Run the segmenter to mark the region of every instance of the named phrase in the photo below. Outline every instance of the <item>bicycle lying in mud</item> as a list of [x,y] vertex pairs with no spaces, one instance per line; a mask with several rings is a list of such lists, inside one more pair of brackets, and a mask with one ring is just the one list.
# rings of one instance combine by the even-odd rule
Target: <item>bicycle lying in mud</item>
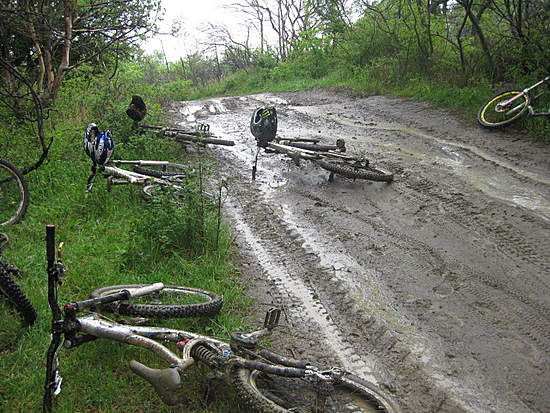
[[203,146],[210,144],[226,146],[233,146],[235,145],[234,141],[221,139],[217,137],[210,132],[210,124],[200,123],[196,125],[195,130],[188,129],[174,128],[146,125],[140,125],[137,127],[147,130],[152,130],[157,132],[158,136],[175,140],[185,145],[193,143]]
[[502,92],[494,96],[484,103],[478,112],[477,117],[479,124],[484,127],[491,128],[496,128],[508,126],[528,114],[532,116],[546,116],[550,121],[550,110],[543,112],[534,110],[534,105],[540,97],[549,92],[544,90],[537,94],[532,91],[545,84],[550,88],[550,76],[547,77],[524,90],[510,90]]
[[[289,157],[299,166],[300,160],[310,161],[318,166],[330,172],[328,180],[333,183],[335,174],[348,178],[354,179],[363,179],[388,183],[393,181],[393,174],[383,169],[372,166],[368,159],[348,156],[341,152],[341,148],[345,148],[345,144],[341,140],[334,145],[320,145],[309,140],[294,139],[283,144],[270,142],[265,148],[267,153],[272,152],[283,154]],[[256,156],[252,177],[254,181],[256,174],[256,166],[257,158]]]
[[[0,296],[3,296],[15,310],[21,314],[25,324],[29,325],[33,324],[37,316],[36,312],[32,304],[14,280],[14,278],[20,276],[20,270],[15,266],[0,261]],[[6,234],[0,233],[0,259],[2,251],[9,240]]]
[[256,176],[258,157],[261,147],[267,153],[274,152],[287,155],[299,166],[300,160],[310,161],[330,172],[329,182],[333,182],[335,174],[354,179],[364,179],[376,181],[393,182],[393,174],[380,168],[376,168],[371,165],[368,159],[343,155],[346,150],[345,142],[339,138],[334,145],[321,145],[319,139],[283,138],[276,138],[278,124],[276,107],[259,107],[253,112],[250,124],[250,131],[256,140],[258,148],[255,158],[252,171],[252,179],[255,180]]
[[[162,369],[153,369],[133,360],[129,364],[131,370],[150,383],[164,402],[171,406],[181,402],[182,376],[194,363],[200,363],[224,377],[231,383],[243,407],[263,413],[318,412],[398,412],[395,404],[375,386],[340,368],[319,368],[308,362],[291,359],[264,348],[257,342],[260,338],[272,334],[279,321],[281,310],[272,309],[266,313],[263,329],[247,334],[239,332],[232,333],[229,341],[176,329],[117,323],[101,315],[100,312],[151,318],[181,317],[216,314],[221,309],[222,299],[217,294],[201,290],[158,283],[150,285],[125,285],[101,288],[93,292],[90,299],[67,304],[61,309],[57,301],[57,291],[65,269],[55,248],[55,227],[47,226],[48,288],[48,299],[52,314],[52,340],[47,355],[47,364],[43,412],[52,412],[53,396],[60,394],[62,381],[59,368],[58,351],[62,341],[65,348],[73,348],[100,338],[140,347],[158,355],[169,367]],[[185,296],[197,297],[199,301],[185,303]]]
[[29,201],[29,193],[27,184],[21,172],[12,164],[4,159],[0,159],[0,226],[14,224],[20,221],[25,216]]

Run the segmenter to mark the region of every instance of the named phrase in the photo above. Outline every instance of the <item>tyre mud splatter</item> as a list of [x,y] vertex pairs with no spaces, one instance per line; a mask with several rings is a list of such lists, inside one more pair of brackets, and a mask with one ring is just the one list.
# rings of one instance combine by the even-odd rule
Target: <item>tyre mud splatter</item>
[[[207,148],[208,152],[219,159],[219,173],[229,184],[226,212],[242,255],[239,263],[245,282],[256,299],[259,320],[263,309],[275,305],[285,309],[285,323],[274,342],[292,355],[340,365],[377,384],[399,403],[403,412],[550,412],[550,161],[550,147],[507,131],[486,131],[423,103],[378,96],[359,98],[338,90],[313,90],[174,103],[172,117],[175,124],[184,125],[197,121],[208,122],[216,135],[236,142],[234,147]],[[298,164],[280,154],[260,154],[256,182],[250,179],[257,148],[248,126],[253,109],[264,104],[275,104],[279,117],[279,137],[319,138],[323,144],[333,144],[337,138],[345,139],[349,154],[365,156],[375,165],[393,172],[396,180],[392,184],[337,178],[329,184],[327,172],[306,161]]]

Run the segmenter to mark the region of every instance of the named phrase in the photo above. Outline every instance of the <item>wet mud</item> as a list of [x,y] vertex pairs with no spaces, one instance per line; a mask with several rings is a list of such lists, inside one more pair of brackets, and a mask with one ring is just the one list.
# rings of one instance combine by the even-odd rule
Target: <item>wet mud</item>
[[[487,131],[424,103],[380,96],[356,97],[340,90],[315,90],[174,103],[172,110],[173,123],[208,122],[216,136],[235,141],[236,146],[205,149],[219,159],[217,176],[229,182],[225,211],[241,253],[238,264],[256,302],[259,321],[263,310],[274,305],[284,308],[284,326],[273,342],[290,354],[344,367],[379,385],[399,403],[403,412],[550,412],[550,184],[550,147],[507,131]],[[326,145],[345,138],[349,154],[365,156],[376,166],[393,171],[395,178],[393,184],[338,178],[329,183],[327,172],[306,161],[297,164],[279,154],[260,154],[256,182],[250,178],[256,147],[248,125],[254,107],[272,103],[278,108],[279,136],[321,139]]]

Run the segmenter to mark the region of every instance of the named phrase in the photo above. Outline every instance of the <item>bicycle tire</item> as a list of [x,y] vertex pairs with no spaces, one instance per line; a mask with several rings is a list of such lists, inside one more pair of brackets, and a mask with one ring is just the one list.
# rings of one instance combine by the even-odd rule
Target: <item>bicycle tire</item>
[[[231,372],[231,381],[241,402],[250,410],[261,413],[289,413],[293,412],[312,413],[316,411],[314,398],[307,395],[306,388],[314,385],[298,378],[285,378],[241,367],[235,367]],[[323,411],[329,413],[360,412],[367,413],[396,413],[400,411],[394,401],[376,386],[346,371],[337,382],[333,384],[325,383],[325,392],[330,395],[328,402]],[[285,381],[283,394],[279,396],[277,390],[267,389],[279,385],[281,381]],[[296,400],[289,400],[288,395],[294,393]],[[314,395],[315,390],[309,389]],[[263,384],[269,382],[265,388]]]
[[[179,318],[205,316],[212,316],[217,314],[220,310],[223,304],[223,300],[221,296],[215,293],[209,291],[188,287],[167,285],[161,292],[134,299],[132,301],[142,300],[146,302],[141,304],[122,302],[103,304],[98,308],[104,311],[122,315],[150,318]],[[90,294],[92,298],[96,298],[126,289],[130,289],[142,287],[146,284],[131,284],[105,287],[95,290]],[[160,301],[167,298],[167,294],[179,295],[178,300],[184,296],[188,298],[200,298],[203,302],[180,304],[167,304]],[[155,299],[158,301],[148,302],[146,301],[151,299]]]
[[[517,121],[526,114],[532,98],[528,95],[524,95],[517,100],[523,105],[522,108],[515,113],[510,117],[505,117],[507,116],[506,112],[500,112],[496,111],[496,106],[500,101],[509,99],[523,92],[522,90],[509,90],[500,93],[490,98],[482,105],[477,114],[478,123],[482,126],[488,128],[498,128],[507,126]],[[491,119],[494,114],[496,120]]]
[[21,172],[12,164],[6,160],[0,159],[0,226],[14,224],[20,221],[25,215],[29,201],[29,195],[28,186]]
[[6,270],[4,264],[0,263],[0,294],[4,295],[10,303],[21,315],[26,325],[32,325],[37,318],[37,314],[32,304],[17,284],[12,279]]
[[393,182],[393,174],[385,170],[368,166],[361,166],[359,169],[351,165],[347,165],[329,162],[322,160],[317,160],[316,162],[321,168],[345,177],[355,179],[363,179],[382,182]]
[[147,166],[134,165],[133,168],[134,172],[153,177],[160,178],[172,177],[181,175],[183,176],[187,176],[189,172],[188,166],[184,165],[175,163],[170,163],[166,165],[152,166],[147,165]]

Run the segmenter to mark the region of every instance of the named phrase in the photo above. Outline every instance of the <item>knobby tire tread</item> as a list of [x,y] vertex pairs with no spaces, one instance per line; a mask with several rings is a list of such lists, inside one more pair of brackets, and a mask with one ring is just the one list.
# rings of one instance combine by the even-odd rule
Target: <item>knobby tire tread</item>
[[[251,382],[252,371],[246,368],[235,366],[231,371],[231,381],[238,397],[246,407],[251,411],[263,413],[290,413],[292,412],[274,401],[277,399],[270,399],[263,395]],[[374,408],[381,413],[399,413],[400,411],[394,402],[389,399],[385,394],[374,385],[350,373],[345,373],[341,382],[335,386],[345,387],[350,393],[360,395]]]
[[187,173],[189,169],[185,165],[177,164],[170,164],[167,166],[178,168],[176,169],[181,169],[181,172],[163,171],[142,166],[135,165],[133,167],[134,172],[153,177],[160,178],[174,176],[183,175]]
[[37,314],[32,304],[16,283],[12,279],[9,274],[3,271],[0,271],[0,293],[6,296],[6,298],[22,316],[27,325],[32,325],[37,318]]
[[360,168],[362,169],[357,169],[352,166],[338,164],[321,160],[317,160],[316,162],[321,168],[342,176],[353,179],[363,179],[382,182],[393,182],[393,174],[385,171],[370,167],[368,169]]
[[[208,299],[208,301],[202,303],[186,304],[134,304],[123,302],[102,305],[101,309],[105,311],[127,316],[162,319],[171,318],[181,318],[205,316],[214,316],[219,312],[223,304],[223,300],[221,296],[215,293],[209,291],[187,287],[167,285],[165,288],[170,289],[182,289],[180,294],[190,294],[189,291],[193,294],[198,294]],[[110,291],[119,291],[125,288],[134,288],[143,286],[146,284],[137,284],[133,285],[123,285],[104,287],[96,290],[91,293],[91,297],[95,298],[106,294]]]
[[8,171],[16,180],[19,187],[20,195],[21,198],[20,205],[16,214],[4,222],[0,222],[0,226],[4,225],[8,225],[18,223],[25,216],[26,212],[29,202],[29,195],[28,186],[26,181],[23,177],[22,173],[12,164],[6,160],[0,159],[0,167]]
[[246,408],[253,412],[266,413],[289,413],[289,411],[266,398],[251,384],[250,379],[251,371],[245,368],[235,367],[231,371],[231,381],[238,397]]

